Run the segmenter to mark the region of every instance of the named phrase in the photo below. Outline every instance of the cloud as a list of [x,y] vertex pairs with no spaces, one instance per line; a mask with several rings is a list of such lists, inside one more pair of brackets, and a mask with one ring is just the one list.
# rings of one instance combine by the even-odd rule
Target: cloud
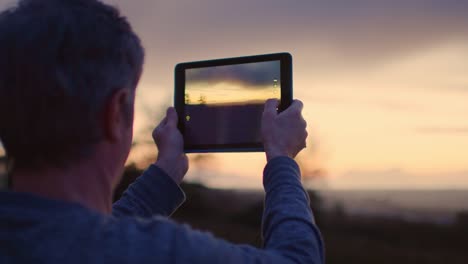
[[214,44],[214,46],[203,46],[212,51],[220,48],[217,44],[222,43],[228,47],[232,45],[255,43],[262,40],[274,40],[272,44],[276,43],[297,45],[322,43],[345,50],[359,50],[367,52],[370,46],[383,55],[397,47],[404,49],[418,47],[427,40],[444,39],[449,36],[454,37],[463,37],[457,33],[467,32],[468,19],[466,15],[468,5],[466,1],[443,0],[433,1],[296,1],[293,2],[276,0],[250,1],[243,0],[228,2],[212,0],[190,1],[162,1],[155,5],[143,0],[131,2],[131,6],[122,1],[115,1],[143,33],[152,39],[173,39],[188,40],[188,42],[168,42],[167,44],[178,46],[194,45],[198,47],[197,43]]
[[273,61],[271,62],[264,62],[234,65],[218,67],[188,69],[186,72],[186,82],[197,82],[213,84],[224,82],[231,82],[240,83],[249,88],[263,88],[263,86],[272,86],[275,79],[279,81],[280,75],[280,61]]
[[336,188],[345,187],[345,188],[364,189],[370,188],[373,189],[412,189],[416,188],[439,189],[464,189],[468,188],[468,171],[437,172],[433,173],[415,173],[406,171],[400,168],[392,168],[394,169],[380,170],[355,170],[349,171],[333,179],[330,178],[332,187]]
[[163,86],[172,85],[172,70],[174,65],[182,61],[209,59],[284,51],[290,51],[294,57],[296,70],[310,71],[315,75],[336,74],[339,69],[349,70],[372,69],[377,65],[384,65],[448,42],[457,42],[466,43],[468,39],[468,1],[447,0],[413,1],[397,0],[393,1],[371,0],[346,1],[330,0],[293,1],[273,0],[250,1],[246,0],[230,1],[206,0],[194,1],[108,0],[106,1],[118,5],[142,38],[147,54],[144,81]]
[[[181,61],[208,59],[283,51],[290,51],[294,57],[295,70],[306,70],[316,77],[325,74],[336,74],[340,70],[370,69],[376,65],[388,63],[446,42],[459,41],[466,44],[468,33],[468,1],[459,1],[455,0],[405,1],[360,0],[356,1],[322,0],[300,1],[266,0],[252,1],[245,0],[231,1],[204,0],[194,1],[187,0],[173,1],[134,0],[130,1],[118,0],[103,0],[119,7],[141,37],[146,50],[146,63],[142,83],[153,86],[170,87],[173,83],[173,66]],[[16,1],[8,0],[0,3],[1,8]]]
[[354,64],[387,61],[451,40],[466,40],[468,33],[468,1],[452,0],[413,0],[409,1],[359,0],[355,1],[335,0],[290,1],[276,0],[267,0],[251,1],[247,0],[229,1],[207,0],[192,1],[188,0],[172,1],[134,0],[130,1],[118,0],[104,0],[118,6],[142,37],[148,53],[148,62],[156,67],[164,62],[192,57],[196,59],[216,58],[227,53],[235,56],[265,50],[291,50],[305,59],[339,60],[343,63],[349,62]]
[[417,132],[424,134],[444,134],[463,135],[468,135],[468,126],[464,127],[426,127],[416,128]]

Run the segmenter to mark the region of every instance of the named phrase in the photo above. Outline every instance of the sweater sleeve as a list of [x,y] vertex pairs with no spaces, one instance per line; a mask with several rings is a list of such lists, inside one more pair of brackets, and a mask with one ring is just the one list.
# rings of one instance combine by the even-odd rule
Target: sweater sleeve
[[166,216],[170,216],[185,200],[185,195],[181,188],[161,169],[155,165],[151,165],[134,183],[130,185],[123,195],[121,199],[114,203],[112,213],[116,217],[127,216],[150,217],[155,215]]
[[[315,264],[324,263],[322,240],[318,230],[314,223],[309,205],[309,199],[300,182],[300,173],[297,164],[291,159],[284,157],[272,159],[264,170],[264,183],[266,191],[265,208],[263,219],[263,226],[264,248],[261,249],[246,245],[236,245],[214,237],[211,234],[194,230],[187,226],[175,223],[169,219],[159,217],[145,218],[134,218],[122,217],[117,223],[117,227],[113,226],[111,232],[106,231],[106,226],[97,229],[101,232],[105,231],[106,235],[100,235],[98,239],[106,239],[108,252],[100,252],[104,256],[114,256],[122,263],[226,263],[310,263]],[[115,255],[116,251],[122,254]]]
[[309,196],[303,188],[300,180],[301,176],[300,170],[297,164],[293,159],[286,157],[277,157],[269,162],[265,168],[263,182],[266,193],[265,200],[265,208],[262,220],[262,234],[265,248],[279,252],[291,259],[300,262],[301,259],[308,259],[307,263],[324,263],[323,243],[319,230],[315,224],[312,212],[310,206]]

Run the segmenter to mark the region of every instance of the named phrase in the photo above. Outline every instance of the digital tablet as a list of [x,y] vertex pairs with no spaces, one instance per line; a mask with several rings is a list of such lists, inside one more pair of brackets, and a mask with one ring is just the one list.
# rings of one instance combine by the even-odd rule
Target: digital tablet
[[175,96],[174,103],[179,119],[178,127],[184,138],[184,152],[246,152],[263,151],[263,146],[261,138],[261,119],[264,108],[265,101],[270,98],[276,98],[280,100],[278,111],[286,109],[292,102],[292,56],[288,53],[271,54],[181,63],[175,66]]

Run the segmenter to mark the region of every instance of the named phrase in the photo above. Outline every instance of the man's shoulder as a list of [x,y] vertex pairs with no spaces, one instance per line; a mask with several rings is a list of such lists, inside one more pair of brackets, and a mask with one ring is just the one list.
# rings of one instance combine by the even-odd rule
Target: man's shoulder
[[[62,203],[61,201],[49,201],[27,195],[1,192],[0,197],[7,199],[11,202],[16,201],[0,208],[0,240],[7,242],[8,248],[0,249],[0,259],[8,257],[8,262],[39,262],[44,261],[48,263],[95,263],[108,262],[131,263],[143,257],[158,260],[171,252],[175,248],[168,246],[177,233],[189,233],[187,227],[178,224],[164,217],[155,216],[148,218],[141,218],[128,216],[117,217],[101,214],[75,204]],[[16,256],[10,253],[15,252]]]

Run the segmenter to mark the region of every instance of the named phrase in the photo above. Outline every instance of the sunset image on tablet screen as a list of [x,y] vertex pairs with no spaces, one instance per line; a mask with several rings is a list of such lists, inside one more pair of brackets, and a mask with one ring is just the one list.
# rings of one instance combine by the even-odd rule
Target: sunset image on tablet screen
[[187,69],[185,75],[185,132],[187,145],[232,144],[260,143],[260,121],[265,101],[270,98],[280,98],[281,90],[280,61],[261,62],[202,68]]

